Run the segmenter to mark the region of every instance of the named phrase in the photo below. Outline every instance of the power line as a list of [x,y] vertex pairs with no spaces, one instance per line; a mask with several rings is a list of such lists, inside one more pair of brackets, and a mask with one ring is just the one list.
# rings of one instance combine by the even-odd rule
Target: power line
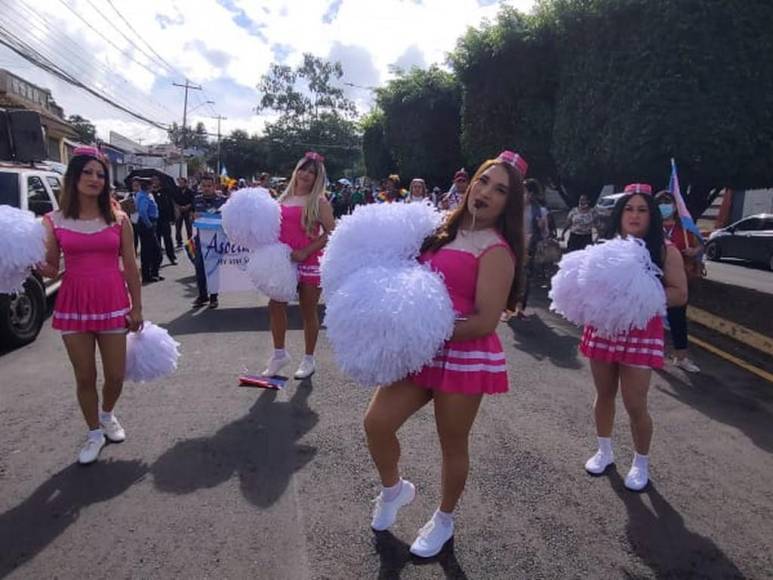
[[84,90],[103,101],[139,120],[165,131],[169,128],[158,122],[148,118],[109,98],[80,81],[60,68],[29,46],[25,47],[23,43],[0,24],[0,44],[4,45],[26,60],[55,76],[75,86]]
[[[146,47],[155,55],[156,59],[166,67],[168,71],[182,78],[186,76],[173,66],[156,51],[133,26],[129,21],[118,9],[115,5],[112,0],[107,0],[112,9],[116,14]],[[201,88],[205,101],[203,103],[197,95],[198,104],[205,104],[209,101],[213,100],[204,88]],[[147,56],[147,53],[143,50],[132,40],[127,38],[131,43]],[[216,114],[215,108],[210,105],[209,108],[212,115]],[[126,39],[126,36],[110,21],[112,26],[118,30]],[[91,0],[87,1],[93,5]],[[106,16],[101,16],[107,20]]]
[[[135,94],[136,100],[144,106],[149,100],[156,108],[156,113],[161,113],[165,115],[172,115],[171,111],[164,105],[143,94],[132,84],[97,60],[87,61],[83,56],[83,51],[79,49],[79,45],[68,36],[60,31],[60,27],[28,5],[19,1],[18,5],[28,14],[39,20],[39,23],[23,15],[14,8],[14,13],[22,20],[23,24],[16,22],[20,30],[31,25],[47,37],[51,36],[55,43],[54,47],[48,45],[44,39],[37,38],[33,35],[42,47],[59,56],[63,48],[79,62],[77,63],[64,59],[65,64],[80,64],[75,67],[87,70],[96,69],[102,72],[108,82],[115,80],[119,81]],[[108,96],[114,100],[119,101],[116,97],[108,93]],[[108,92],[104,87],[99,89]],[[55,63],[49,56],[50,62]],[[69,48],[68,44],[75,48]]]
[[148,48],[156,57],[158,60],[166,66],[168,70],[176,74],[181,77],[185,77],[178,71],[153,49],[153,48],[136,30],[117,8],[111,0],[107,0],[112,9],[127,26]]
[[[155,59],[150,55],[131,38],[124,33],[113,21],[106,16],[92,0],[87,0],[88,4],[92,6],[96,12],[132,46],[140,52],[152,63]],[[170,68],[173,73],[174,71]]]
[[[26,47],[45,57],[49,64],[61,69],[71,76],[75,76],[53,60],[51,54],[61,55],[62,49],[77,59],[84,69],[95,68],[102,71],[105,76],[109,78],[114,76],[137,94],[141,94],[124,79],[108,69],[98,61],[88,62],[77,52],[68,47],[66,43],[74,44],[66,35],[62,35],[61,41],[56,42],[57,49],[51,47],[36,36],[36,30],[45,35],[55,35],[59,33],[44,24],[47,20],[30,8],[22,5],[28,13],[40,19],[43,24],[42,26],[30,18],[25,18],[21,13],[13,11],[14,15],[24,19],[24,26],[12,19],[8,20],[21,29],[26,28],[30,38],[38,40],[42,47],[49,50],[48,54],[33,48],[30,44],[25,43]],[[120,102],[124,99],[118,99],[103,87],[98,87],[104,94],[116,102]],[[171,112],[162,105],[153,101],[160,109],[164,109],[171,114]],[[147,96],[141,95],[142,103],[147,102]],[[6,18],[10,15],[11,11],[6,11]],[[73,64],[69,62],[65,60],[69,64]]]
[[110,45],[117,50],[127,58],[142,67],[149,72],[155,77],[157,73],[146,65],[133,58],[130,54],[126,52],[120,47],[115,44],[110,38],[106,36],[89,22],[78,12],[63,0],[58,1],[94,32],[106,41]]

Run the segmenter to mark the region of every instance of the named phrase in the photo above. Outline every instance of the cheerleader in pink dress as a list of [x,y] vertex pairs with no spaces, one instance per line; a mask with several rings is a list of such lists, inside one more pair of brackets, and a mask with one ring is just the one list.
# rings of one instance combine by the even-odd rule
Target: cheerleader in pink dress
[[[592,326],[585,326],[579,350],[589,359],[596,389],[594,412],[599,451],[586,462],[585,468],[591,475],[601,475],[614,461],[611,439],[614,420],[615,400],[618,388],[622,391],[623,401],[630,419],[635,453],[632,466],[625,480],[625,486],[632,491],[642,490],[649,481],[649,450],[652,437],[652,421],[647,408],[647,399],[652,369],[663,368],[664,332],[662,319],[658,316],[651,319],[645,328],[631,330],[611,337],[602,335]],[[685,305],[687,298],[687,285],[681,255],[676,248],[664,240],[661,215],[653,199],[651,187],[646,184],[631,184],[624,190],[628,193],[617,202],[611,216],[608,237],[619,235],[637,237],[645,241],[653,262],[664,271],[663,280],[668,306]]]
[[433,516],[419,532],[409,551],[418,557],[435,556],[454,534],[453,511],[464,489],[469,466],[468,437],[484,394],[507,393],[508,381],[504,352],[495,331],[502,311],[516,301],[516,280],[523,258],[523,178],[527,163],[515,153],[505,152],[496,159],[486,161],[475,174],[461,204],[450,215],[438,232],[425,241],[420,260],[442,275],[458,317],[453,336],[426,367],[396,383],[377,389],[365,416],[365,428],[370,452],[384,486],[376,499],[371,526],[376,531],[386,530],[395,522],[399,508],[413,501],[416,492],[413,484],[401,478],[398,466],[400,447],[395,433],[409,417],[432,400],[442,452],[441,501]]
[[[46,262],[38,267],[42,274],[53,277],[58,271],[60,256],[64,256],[65,271],[54,307],[52,327],[61,332],[76,377],[78,401],[89,429],[87,440],[79,455],[79,463],[86,464],[95,461],[107,439],[113,442],[125,440],[125,432],[112,411],[122,391],[125,370],[126,334],[128,330],[137,330],[142,324],[139,274],[136,263],[131,222],[126,214],[114,208],[109,195],[109,174],[107,166],[97,148],[77,148],[65,175],[65,184],[60,201],[61,209],[45,216],[44,223],[48,233]],[[96,385],[95,345],[100,348],[105,380],[101,412]]]
[[[319,331],[319,322],[317,309],[321,293],[320,282],[320,258],[328,236],[335,226],[332,209],[324,194],[326,175],[323,156],[309,151],[297,164],[286,190],[279,199],[281,206],[281,226],[279,240],[292,248],[291,259],[298,264],[299,282],[298,290],[300,306],[304,327],[305,355],[293,377],[302,381],[312,376],[315,371],[314,353]],[[289,364],[291,357],[285,347],[285,337],[287,329],[287,303],[269,300],[269,309],[274,351],[263,374],[267,376],[278,375],[283,368]]]

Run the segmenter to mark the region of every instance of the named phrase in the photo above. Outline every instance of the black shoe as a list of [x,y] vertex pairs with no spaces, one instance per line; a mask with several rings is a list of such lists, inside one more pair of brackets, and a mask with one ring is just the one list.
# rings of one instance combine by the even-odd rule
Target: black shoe
[[192,304],[193,308],[200,308],[207,304],[209,300],[205,297],[198,297]]
[[156,275],[152,278],[152,281],[156,282],[165,280],[164,276]]
[[142,285],[147,285],[152,283],[156,281],[155,279],[151,277],[152,278],[143,278],[142,281]]
[[171,260],[170,263],[170,265],[176,266],[179,263],[175,260]]
[[210,299],[209,303],[209,307],[210,309],[214,309],[218,307],[219,305],[218,299]]

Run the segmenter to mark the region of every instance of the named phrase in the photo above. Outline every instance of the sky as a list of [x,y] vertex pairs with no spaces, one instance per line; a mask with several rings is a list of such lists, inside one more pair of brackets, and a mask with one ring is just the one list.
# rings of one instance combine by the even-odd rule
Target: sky
[[[342,87],[363,113],[373,105],[372,89],[391,79],[390,66],[407,69],[445,63],[446,56],[469,26],[477,26],[485,19],[494,19],[501,5],[509,5],[525,12],[531,9],[535,0],[55,0],[0,0],[3,26],[84,83],[160,124],[182,123],[184,90],[173,85],[188,80],[204,89],[189,91],[188,125],[203,121],[209,132],[217,131],[216,114],[226,117],[220,126],[224,135],[236,128],[258,133],[271,115],[254,112],[259,96],[255,86],[273,62],[295,66],[306,52],[342,63],[344,74]],[[0,44],[0,66],[33,83],[48,88],[67,115],[79,114],[96,124],[99,138],[107,139],[110,129],[146,144],[166,141],[164,131],[134,119],[30,63]]]

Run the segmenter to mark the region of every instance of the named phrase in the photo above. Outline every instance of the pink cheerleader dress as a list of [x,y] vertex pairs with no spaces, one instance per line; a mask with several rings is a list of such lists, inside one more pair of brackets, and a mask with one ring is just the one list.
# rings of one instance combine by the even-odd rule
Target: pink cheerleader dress
[[[493,332],[483,337],[459,341],[448,340],[432,362],[418,372],[409,376],[409,380],[421,387],[445,392],[472,395],[504,393],[508,391],[508,379],[505,355],[497,333]],[[455,311],[461,318],[475,311],[475,297],[480,257],[497,247],[505,247],[511,253],[509,246],[503,240],[490,246],[477,256],[467,251],[444,247],[436,252],[426,252],[418,259],[443,277]]]
[[127,327],[125,317],[130,310],[130,299],[120,263],[121,230],[123,226],[120,222],[105,226],[101,220],[78,220],[62,218],[60,211],[44,216],[52,226],[55,236],[64,256],[65,271],[55,304],[52,327],[65,333],[90,332],[116,332]]
[[597,329],[589,325],[585,326],[580,346],[581,353],[590,359],[608,363],[616,363],[633,367],[661,369],[664,364],[664,328],[661,316],[657,316],[652,318],[644,329],[634,329],[619,334],[613,337],[605,337],[598,334]]
[[[305,248],[317,238],[309,236],[302,223],[304,206],[281,205],[281,224],[279,241],[288,245],[294,250],[299,250]],[[321,279],[320,270],[320,259],[323,251],[319,250],[308,257],[305,261],[298,264],[299,282],[319,287]],[[319,234],[319,225],[316,233]]]

